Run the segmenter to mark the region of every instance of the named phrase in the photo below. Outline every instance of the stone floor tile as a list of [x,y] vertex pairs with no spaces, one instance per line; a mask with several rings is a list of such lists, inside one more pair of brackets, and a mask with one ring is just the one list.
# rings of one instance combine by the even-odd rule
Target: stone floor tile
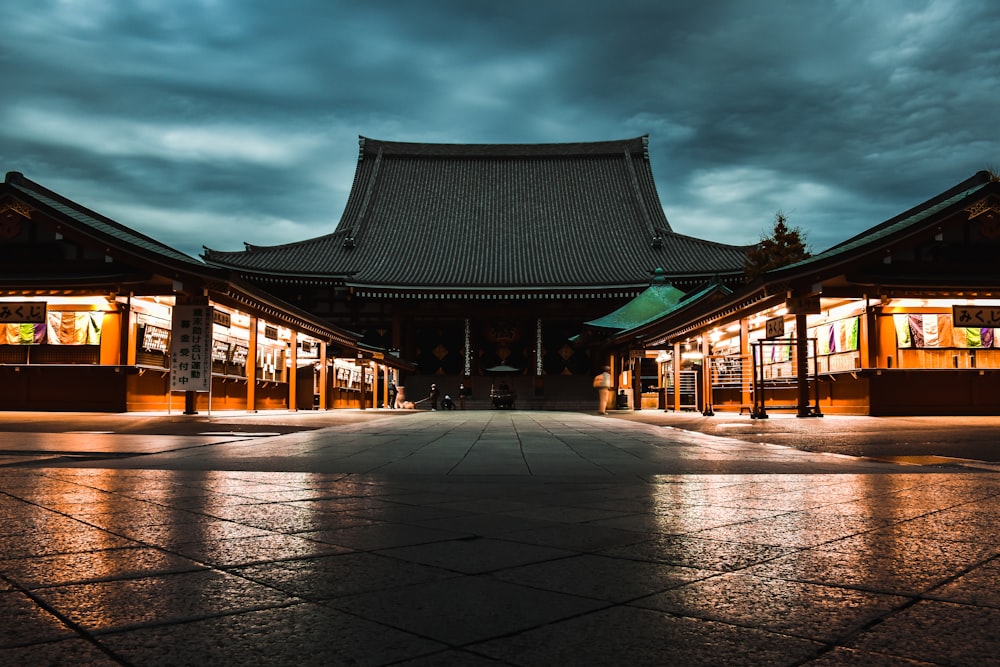
[[563,506],[565,505],[552,505],[548,506],[540,506],[504,512],[513,516],[548,521],[566,523],[573,523],[592,522],[597,520],[618,517],[628,513],[623,512],[593,508]]
[[787,555],[797,553],[798,549],[760,544],[728,542],[685,536],[666,535],[637,543],[606,549],[596,553],[606,556],[671,564],[693,568],[723,571],[732,571],[741,569]]
[[436,505],[426,506],[419,506],[394,502],[382,507],[364,508],[349,510],[345,513],[353,517],[366,518],[376,522],[403,523],[417,523],[423,521],[448,518],[465,515],[465,512],[452,508],[440,507]]
[[221,568],[282,560],[298,559],[349,552],[350,548],[333,544],[320,542],[295,535],[286,535],[273,533],[267,535],[228,539],[177,544],[170,547],[172,551],[202,563]]
[[475,538],[454,540],[381,550],[377,553],[390,557],[468,574],[479,574],[530,563],[560,559],[574,554],[574,552],[550,547],[526,544],[503,539]]
[[834,642],[876,620],[908,602],[908,598],[867,592],[845,588],[764,578],[737,573],[730,573],[701,580],[634,601],[633,605],[660,610],[671,613],[757,628],[823,642]]
[[[57,617],[44,609],[34,600],[20,591],[0,592],[0,646],[5,648],[21,646],[67,638],[75,636],[75,632]],[[16,662],[2,664],[16,665]]]
[[39,589],[37,593],[49,606],[90,632],[105,632],[147,625],[187,621],[241,611],[287,605],[296,600],[283,592],[221,571],[204,570],[192,572]]
[[925,593],[925,597],[944,601],[995,608],[1000,610],[1000,559],[994,559],[970,570],[953,580]]
[[164,548],[170,548],[189,543],[270,536],[276,534],[267,530],[230,521],[208,517],[200,521],[151,525],[119,526],[111,526],[108,530],[113,530],[134,541]]
[[496,660],[461,649],[451,649],[394,664],[393,667],[499,667],[510,663],[501,663]]
[[99,648],[94,642],[79,638],[32,644],[26,646],[12,647],[0,644],[0,664],[19,667],[47,666],[52,667],[115,667],[123,664],[118,660],[113,658]]
[[470,537],[468,534],[395,523],[378,523],[335,529],[302,533],[298,536],[327,544],[338,545],[356,550],[375,550],[453,540]]
[[459,576],[452,572],[415,563],[406,562],[369,552],[357,552],[309,559],[273,562],[231,569],[230,573],[256,581],[283,591],[287,594],[313,600],[320,600],[452,578]]
[[877,528],[880,526],[863,518],[845,516],[816,514],[811,512],[800,511],[704,530],[694,535],[700,538],[727,541],[802,548],[820,545],[831,541],[845,538]]
[[759,630],[688,618],[680,618],[652,610],[626,607],[614,607],[561,622],[547,624],[522,633],[467,647],[471,651],[524,667],[550,667],[554,665],[628,665],[638,667],[662,667],[666,665],[683,665],[687,667],[716,667],[730,665],[779,667],[797,665],[821,648],[821,644]]
[[643,561],[637,561],[585,554],[568,558],[511,568],[492,573],[493,577],[500,580],[536,588],[620,603],[645,596],[718,574],[717,572]]
[[914,538],[931,539],[992,544],[1000,537],[1000,514],[987,512],[984,508],[970,509],[963,507],[937,512],[894,525],[891,529],[892,534]]
[[935,663],[931,663],[902,657],[839,647],[832,649],[807,663],[808,667],[935,667]]
[[85,508],[73,515],[88,524],[107,529],[113,528],[118,529],[162,525],[178,525],[216,520],[203,514],[161,505],[133,500],[123,500],[122,505],[116,504],[109,508]]
[[[116,535],[111,532],[76,522],[62,530],[40,532],[26,529],[21,533],[0,538],[0,559],[14,559],[82,553],[97,550],[137,546],[135,542],[125,537]],[[0,572],[4,568],[0,564]]]
[[856,637],[850,645],[854,648],[946,665],[965,667],[981,667],[1000,664],[1000,635],[996,631],[1000,624],[1000,609],[933,601],[922,601],[878,624]]
[[31,507],[20,511],[9,517],[0,525],[0,547],[8,538],[25,535],[26,533],[51,534],[84,530],[91,527],[78,520],[50,511],[35,507]]
[[824,549],[809,549],[748,568],[744,573],[789,580],[858,588],[870,591],[915,596],[919,595],[950,579],[966,566],[964,561],[935,558],[933,553],[926,554],[918,552],[876,554],[846,551],[831,551]]
[[649,539],[650,534],[588,524],[558,524],[554,526],[537,527],[505,533],[504,539],[531,544],[577,551],[596,551],[616,546],[631,544]]
[[278,503],[239,505],[213,509],[208,514],[227,521],[267,531],[287,534],[321,530],[337,527],[336,521],[326,513],[314,512],[304,508]]
[[438,652],[446,647],[438,643],[318,605],[304,603],[284,607],[223,616],[194,622],[166,625],[101,636],[100,641],[132,664],[148,667],[164,667],[218,665],[238,665],[245,667],[260,665],[292,665],[299,667],[342,665],[373,666],[390,664],[406,658]]
[[0,572],[27,589],[97,581],[119,579],[204,569],[203,565],[181,556],[157,549],[136,546],[132,547],[11,560],[0,561]]
[[358,616],[456,646],[505,635],[581,614],[605,606],[603,602],[558,593],[543,591],[498,581],[485,577],[467,576],[372,593],[333,599],[324,603]]
[[428,528],[484,537],[499,537],[515,531],[539,528],[550,528],[561,525],[557,522],[545,521],[512,516],[505,514],[470,514],[466,513],[443,518],[418,520],[413,524]]

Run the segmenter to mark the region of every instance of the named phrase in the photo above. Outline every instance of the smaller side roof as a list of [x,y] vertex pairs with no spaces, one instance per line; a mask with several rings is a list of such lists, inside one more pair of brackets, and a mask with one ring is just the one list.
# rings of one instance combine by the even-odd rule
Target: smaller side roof
[[923,223],[934,219],[937,214],[974,196],[992,183],[998,182],[988,171],[980,171],[975,175],[940,194],[908,210],[802,261],[772,270],[770,274],[785,274],[803,269],[830,264],[845,258],[853,258],[879,244],[921,227]]
[[203,270],[208,267],[205,263],[85,207],[27,178],[21,172],[7,172],[4,183],[5,188],[12,194],[25,201],[71,219],[81,224],[93,237],[111,245],[129,249],[174,266],[180,265],[185,268]]
[[675,305],[685,297],[685,293],[667,282],[663,269],[657,268],[651,285],[647,289],[616,310],[602,317],[583,323],[588,327],[615,332],[629,329],[657,317]]

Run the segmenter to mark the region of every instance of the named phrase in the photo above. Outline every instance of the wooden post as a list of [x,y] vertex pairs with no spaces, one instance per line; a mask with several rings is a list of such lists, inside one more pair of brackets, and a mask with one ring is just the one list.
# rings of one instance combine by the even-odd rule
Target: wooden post
[[258,329],[259,321],[257,316],[251,314],[249,329],[248,351],[245,372],[247,380],[247,404],[246,408],[248,412],[256,412],[256,366],[258,346]]
[[681,370],[681,346],[680,342],[675,342],[673,353],[673,399],[674,411],[678,413],[681,411],[681,390],[680,386]]
[[804,417],[813,416],[810,406],[809,393],[809,381],[807,323],[807,316],[805,312],[797,312],[795,316],[796,330],[796,366],[797,388],[797,416]]
[[320,345],[319,386],[319,410],[328,410],[327,396],[328,376],[328,363],[327,352],[328,354],[327,343],[321,340]]
[[293,330],[291,335],[290,366],[290,374],[288,378],[288,391],[289,395],[288,402],[288,409],[291,411],[297,411],[297,360],[298,338],[298,333]]

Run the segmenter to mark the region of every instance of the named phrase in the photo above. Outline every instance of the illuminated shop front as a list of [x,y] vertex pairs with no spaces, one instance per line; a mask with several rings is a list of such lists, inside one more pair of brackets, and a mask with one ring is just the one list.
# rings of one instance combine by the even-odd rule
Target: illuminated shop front
[[654,320],[618,333],[615,342],[620,350],[640,348],[643,357],[657,359],[666,410],[740,411],[760,418],[775,410],[792,411],[803,417],[830,414],[994,414],[1000,410],[1000,279],[994,259],[1000,255],[1000,184],[993,175],[982,172],[937,197],[809,259],[765,274],[762,279],[730,294],[719,292],[692,295]]
[[[216,270],[84,208],[16,174],[9,174],[0,194],[0,249],[6,269],[0,281],[0,404],[5,410],[170,411],[364,408],[378,405],[393,368],[407,368],[403,362],[359,345],[357,334],[329,325],[264,292],[231,279],[225,271]],[[205,322],[199,325],[197,345],[188,330],[178,326],[178,313],[204,312]],[[347,367],[355,369],[361,379],[343,386],[339,378]]]

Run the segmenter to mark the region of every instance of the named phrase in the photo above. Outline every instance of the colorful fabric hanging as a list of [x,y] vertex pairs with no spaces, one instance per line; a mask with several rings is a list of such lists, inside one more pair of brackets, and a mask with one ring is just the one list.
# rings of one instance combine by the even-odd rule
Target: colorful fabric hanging
[[912,345],[913,347],[918,348],[925,347],[923,331],[923,316],[920,314],[908,314]]
[[[938,338],[938,347],[944,347],[954,346],[956,345],[952,317],[949,315],[936,315],[937,322]],[[959,330],[960,334],[958,337],[965,339],[965,336],[961,334],[961,330]]]
[[913,344],[911,336],[910,323],[910,319],[908,315],[904,314],[893,314],[893,320],[896,334],[897,348],[910,348]]
[[[965,334],[964,339],[967,347],[974,348],[982,348],[982,330],[978,328],[966,328],[964,330]],[[957,333],[963,329],[956,329],[955,339],[957,345],[957,341],[960,337]]]
[[79,312],[49,311],[48,316],[48,328],[47,343],[58,345],[95,345],[100,344],[103,312]]
[[925,314],[922,316],[923,330],[923,347],[939,347],[939,337],[938,318],[936,314]]

